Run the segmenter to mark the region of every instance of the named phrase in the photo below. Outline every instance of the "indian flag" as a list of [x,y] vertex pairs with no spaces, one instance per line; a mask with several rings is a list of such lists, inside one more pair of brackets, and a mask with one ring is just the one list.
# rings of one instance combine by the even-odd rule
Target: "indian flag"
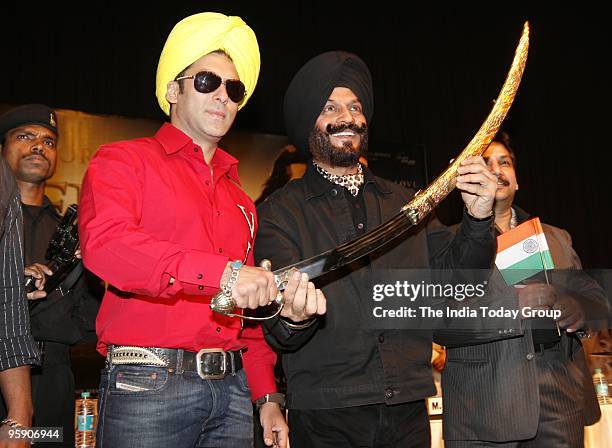
[[519,225],[510,231],[497,236],[498,250],[495,263],[505,281],[509,286],[520,282],[544,270],[554,269],[554,265],[539,218],[536,217]]

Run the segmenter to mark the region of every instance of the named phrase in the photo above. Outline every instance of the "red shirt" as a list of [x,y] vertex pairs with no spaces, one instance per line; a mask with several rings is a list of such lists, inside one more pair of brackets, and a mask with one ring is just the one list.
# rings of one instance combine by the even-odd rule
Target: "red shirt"
[[109,283],[97,318],[98,350],[104,355],[109,344],[178,348],[196,352],[203,348],[248,349],[244,354],[244,366],[254,400],[275,390],[273,367],[276,357],[264,340],[260,325],[242,328],[241,319],[226,317],[211,311],[209,307],[211,296],[218,291],[221,275],[228,261],[236,259],[253,266],[252,246],[257,229],[255,207],[239,186],[237,160],[217,147],[210,166],[205,163],[201,149],[192,139],[170,124],[164,124],[153,137],[114,143],[100,147],[91,161],[83,182],[79,213],[79,229],[83,259],[86,267]]

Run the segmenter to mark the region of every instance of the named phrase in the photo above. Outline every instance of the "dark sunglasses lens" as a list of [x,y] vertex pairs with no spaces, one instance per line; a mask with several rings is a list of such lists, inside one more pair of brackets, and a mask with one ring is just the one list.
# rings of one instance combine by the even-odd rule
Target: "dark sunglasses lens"
[[221,84],[222,80],[219,76],[214,73],[210,72],[200,72],[195,75],[194,81],[194,86],[197,91],[203,93],[209,93],[215,91]]
[[[222,82],[222,79],[216,73],[205,71],[196,74],[194,80],[194,85],[196,90],[201,93],[209,93],[218,89]],[[240,80],[227,80],[225,83],[227,93],[229,98],[235,103],[239,103],[244,99],[245,93],[245,86]]]
[[230,100],[236,103],[240,103],[244,99],[245,93],[245,86],[241,81],[237,80],[227,80],[225,84],[227,93]]

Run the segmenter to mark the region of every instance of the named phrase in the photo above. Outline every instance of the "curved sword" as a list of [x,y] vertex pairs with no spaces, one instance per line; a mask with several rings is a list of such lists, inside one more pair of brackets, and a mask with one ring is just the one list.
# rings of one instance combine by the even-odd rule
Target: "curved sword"
[[[492,109],[476,134],[460,154],[441,175],[436,178],[425,190],[417,192],[411,201],[402,207],[399,213],[388,221],[376,227],[361,237],[315,256],[274,271],[277,286],[282,291],[289,280],[291,273],[297,270],[308,273],[310,280],[346,265],[377,249],[401,235],[424,219],[456,186],[457,170],[463,160],[471,156],[482,155],[499,129],[513,102],[519,87],[526,64],[529,44],[529,23],[525,22],[520,40],[509,72]],[[217,292],[210,305],[213,311],[232,316],[243,317],[232,313],[235,307],[234,299]],[[276,301],[280,304],[280,299]]]

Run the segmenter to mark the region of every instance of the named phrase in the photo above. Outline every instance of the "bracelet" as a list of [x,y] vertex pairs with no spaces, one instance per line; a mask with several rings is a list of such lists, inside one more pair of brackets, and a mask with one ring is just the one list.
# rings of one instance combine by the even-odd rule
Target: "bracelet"
[[285,408],[285,395],[281,393],[272,393],[266,394],[260,398],[255,401],[256,408],[259,410],[263,404],[270,402],[279,404],[281,408]]
[[25,426],[12,419],[8,418],[6,418],[0,422],[0,426],[6,425],[14,429],[22,429],[26,428]]
[[302,323],[294,323],[285,318],[281,317],[280,320],[283,325],[290,329],[295,330],[300,330],[305,329],[311,326],[316,322],[316,318],[312,318]]
[[230,277],[226,284],[222,286],[221,290],[226,297],[231,297],[233,289],[238,279],[239,274],[242,267],[243,263],[238,260],[236,260],[230,263],[231,272]]

